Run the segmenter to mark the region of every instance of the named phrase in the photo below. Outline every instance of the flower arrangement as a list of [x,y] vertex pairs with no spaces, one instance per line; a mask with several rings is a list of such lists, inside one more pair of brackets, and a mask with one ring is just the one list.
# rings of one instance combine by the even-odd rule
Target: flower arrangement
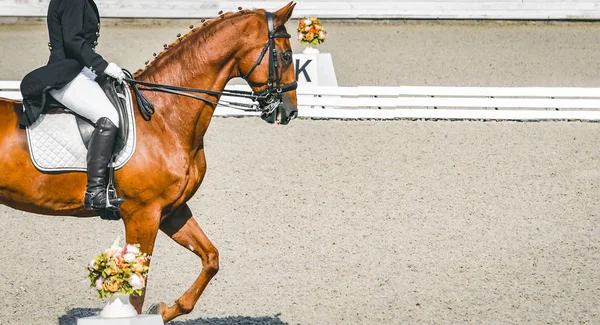
[[113,246],[91,260],[86,269],[89,271],[90,287],[95,288],[98,292],[100,300],[106,297],[111,297],[117,293],[128,295],[141,295],[145,284],[149,268],[148,263],[150,256],[140,251],[140,245],[132,245],[128,244],[123,247],[118,247],[118,239]]
[[303,44],[310,46],[315,46],[324,42],[328,33],[323,29],[320,20],[315,17],[308,18],[304,17],[305,18],[300,19],[298,25],[298,39],[302,45]]

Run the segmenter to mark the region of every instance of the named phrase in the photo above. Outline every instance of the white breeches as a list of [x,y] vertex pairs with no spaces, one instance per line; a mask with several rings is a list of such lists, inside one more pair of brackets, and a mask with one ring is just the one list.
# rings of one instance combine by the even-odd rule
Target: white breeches
[[119,126],[119,116],[116,110],[104,93],[99,84],[95,82],[96,75],[87,68],[83,68],[81,72],[69,83],[62,88],[57,90],[53,90],[49,91],[50,95],[69,109],[95,123],[101,118],[105,117],[111,120],[114,125]]

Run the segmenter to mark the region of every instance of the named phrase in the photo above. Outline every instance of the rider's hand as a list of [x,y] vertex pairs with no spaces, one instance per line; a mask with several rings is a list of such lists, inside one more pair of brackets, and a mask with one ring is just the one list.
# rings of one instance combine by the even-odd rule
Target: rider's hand
[[114,78],[120,83],[122,82],[125,77],[125,75],[122,69],[114,63],[110,62],[104,71],[105,74]]

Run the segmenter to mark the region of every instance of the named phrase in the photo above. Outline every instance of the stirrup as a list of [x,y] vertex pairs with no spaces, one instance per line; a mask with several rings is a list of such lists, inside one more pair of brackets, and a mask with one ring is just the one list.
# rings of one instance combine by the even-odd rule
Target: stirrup
[[118,220],[122,219],[120,212],[120,207],[124,200],[125,199],[119,198],[114,187],[114,178],[115,162],[116,158],[113,154],[109,168],[108,182],[105,193],[106,197],[106,205],[104,209],[96,210],[96,213],[104,220]]
[[110,210],[119,210],[121,205],[124,201],[124,199],[117,196],[116,190],[112,184],[112,183],[107,186],[106,191],[106,204],[104,208]]
[[[89,210],[111,209],[115,210],[119,210],[120,206],[124,201],[122,198],[117,197],[115,187],[107,187],[106,189],[102,189],[93,193],[87,192],[85,193],[86,199],[84,199],[84,209]],[[105,203],[95,204],[95,202],[98,196],[102,195],[103,193],[105,197],[103,202]],[[89,201],[87,198],[89,195]]]
[[[90,196],[90,200],[85,200],[84,208],[87,210],[93,210],[101,219],[106,220],[118,220],[122,219],[120,212],[120,205],[125,201],[121,198],[116,197],[116,193],[113,187],[111,191],[108,187],[107,189],[102,189],[94,193],[86,192],[86,196]],[[105,203],[101,205],[93,205],[94,201],[98,196],[104,194],[105,196]]]

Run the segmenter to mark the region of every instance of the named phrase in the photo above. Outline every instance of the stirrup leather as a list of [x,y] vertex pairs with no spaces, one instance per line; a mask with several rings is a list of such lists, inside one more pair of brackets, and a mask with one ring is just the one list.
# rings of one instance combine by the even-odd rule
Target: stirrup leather
[[106,209],[111,210],[115,210],[119,211],[121,205],[124,201],[124,199],[118,197],[116,190],[114,187],[114,182],[115,160],[114,154],[109,165],[109,173],[108,182],[106,190]]

